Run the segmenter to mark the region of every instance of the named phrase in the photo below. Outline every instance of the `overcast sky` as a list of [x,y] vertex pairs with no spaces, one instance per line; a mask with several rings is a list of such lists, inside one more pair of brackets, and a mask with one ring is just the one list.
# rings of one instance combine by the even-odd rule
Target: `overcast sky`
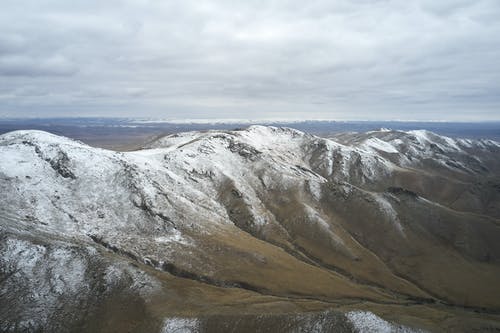
[[0,6],[0,117],[89,116],[157,117],[173,119],[190,118],[408,120],[500,120],[500,0],[343,0],[293,1],[277,0],[213,1],[191,0],[167,1],[127,0],[123,1],[81,0],[2,0]]

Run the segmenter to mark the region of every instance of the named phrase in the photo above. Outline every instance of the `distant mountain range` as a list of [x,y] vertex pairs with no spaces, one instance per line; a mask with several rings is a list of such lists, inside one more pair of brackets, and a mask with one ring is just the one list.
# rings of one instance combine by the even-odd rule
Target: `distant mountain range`
[[250,125],[261,125],[287,127],[292,127],[305,132],[322,136],[344,132],[364,132],[387,128],[404,131],[425,129],[438,134],[458,138],[483,139],[491,139],[500,141],[500,122],[448,122],[400,121],[345,121],[323,120],[301,120],[271,119],[263,120],[221,119],[183,119],[173,120],[126,118],[22,118],[16,119],[0,118],[0,134],[15,130],[30,129],[42,130],[77,139],[86,141],[90,136],[108,137],[112,134],[123,139],[124,136],[137,136],[141,134],[159,134],[216,129],[223,130],[229,130],[237,128],[244,128]]
[[147,143],[140,150],[124,153],[92,147],[67,138],[35,130],[12,131],[0,137],[0,331],[107,331],[154,332],[293,331],[386,332],[500,330],[500,151],[500,143],[489,139],[458,139],[423,130],[381,130],[362,132],[331,132],[327,139],[287,127],[251,126],[245,129],[198,131],[171,134]]

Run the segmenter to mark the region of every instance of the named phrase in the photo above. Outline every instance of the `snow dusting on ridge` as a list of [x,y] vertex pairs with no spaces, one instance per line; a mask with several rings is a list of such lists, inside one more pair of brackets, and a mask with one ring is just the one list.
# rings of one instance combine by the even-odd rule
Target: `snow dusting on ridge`
[[[366,205],[382,215],[388,229],[393,228],[401,238],[405,237],[404,219],[399,217],[396,199],[384,188],[371,188],[373,184],[390,179],[393,175],[433,163],[450,172],[470,174],[488,171],[482,159],[475,153],[485,151],[498,151],[500,144],[489,140],[471,140],[447,138],[427,131],[400,131],[384,130],[329,139],[321,138],[289,128],[252,126],[245,130],[179,133],[161,138],[140,151],[121,153],[91,147],[79,142],[40,131],[15,131],[0,136],[0,189],[2,232],[18,235],[4,242],[0,262],[13,271],[16,279],[24,281],[35,293],[32,300],[42,307],[53,307],[63,295],[72,296],[90,289],[86,276],[90,262],[82,258],[98,258],[96,248],[112,251],[157,269],[165,270],[189,256],[194,258],[202,235],[216,235],[220,230],[232,232],[231,236],[241,235],[241,230],[257,233],[276,222],[276,217],[266,201],[289,193],[299,204],[286,197],[281,205],[295,205],[301,221],[309,225],[343,253],[354,257],[353,250],[330,221],[320,203],[334,192],[348,202],[353,192],[365,193]],[[123,265],[108,265],[101,276],[108,291],[122,279],[130,278],[131,288],[139,293],[152,293],[159,288],[159,282],[142,272]],[[411,331],[388,322],[369,312],[356,311],[346,314],[358,331],[407,332]],[[189,318],[167,318],[164,323],[163,331],[197,330],[199,322]],[[35,329],[46,321],[51,312],[40,311],[40,317],[22,319],[21,329]],[[39,234],[58,241],[52,246],[32,242]],[[241,214],[246,224],[241,228],[235,214]],[[41,271],[49,283],[38,278]],[[198,265],[190,261],[185,265]]]

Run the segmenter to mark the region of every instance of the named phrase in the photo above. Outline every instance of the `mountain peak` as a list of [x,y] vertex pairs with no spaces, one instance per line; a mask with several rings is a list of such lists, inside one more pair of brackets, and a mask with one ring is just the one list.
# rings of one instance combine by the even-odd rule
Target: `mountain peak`
[[57,135],[49,132],[38,130],[17,130],[0,135],[0,141],[4,142],[8,142],[12,144],[18,143],[25,144],[37,144],[35,143],[57,145],[62,144],[74,146],[86,146],[84,143],[62,136]]

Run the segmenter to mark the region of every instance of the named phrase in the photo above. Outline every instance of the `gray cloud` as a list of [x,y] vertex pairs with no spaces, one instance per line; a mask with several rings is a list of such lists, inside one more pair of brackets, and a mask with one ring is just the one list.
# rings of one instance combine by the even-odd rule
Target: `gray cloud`
[[21,55],[7,56],[0,57],[0,75],[5,76],[70,76],[74,74],[76,70],[74,65],[62,56],[57,55],[46,58],[39,57],[33,58]]
[[387,0],[323,0],[306,3],[302,1],[161,1],[134,0],[116,1],[25,1],[8,1],[3,1],[0,16],[0,116],[59,116],[63,115],[142,116],[169,118],[270,118],[411,119],[489,120],[500,119],[500,4],[497,0],[421,0],[417,1]]

